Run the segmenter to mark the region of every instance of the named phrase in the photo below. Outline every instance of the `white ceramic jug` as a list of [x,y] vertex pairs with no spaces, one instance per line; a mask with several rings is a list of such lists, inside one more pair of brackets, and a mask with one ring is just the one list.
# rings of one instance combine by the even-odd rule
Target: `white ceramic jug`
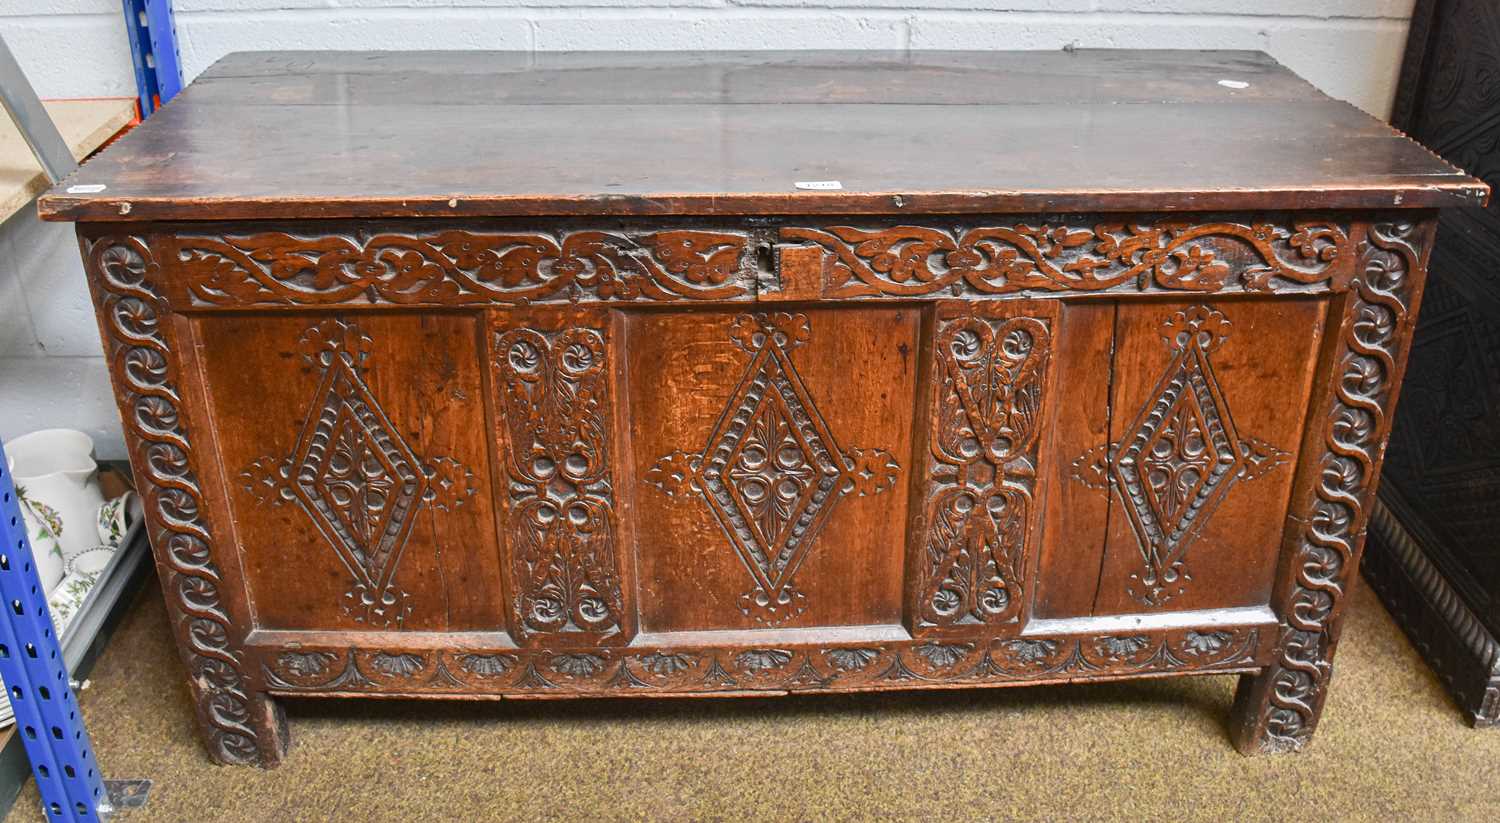
[[[104,500],[97,478],[97,464],[93,460],[93,440],[83,432],[65,429],[50,429],[23,435],[5,443],[4,447],[11,464],[12,479],[19,490],[40,576],[49,591],[62,579],[65,561],[98,544],[98,515]],[[55,553],[45,540],[49,534],[55,537],[60,553]]]

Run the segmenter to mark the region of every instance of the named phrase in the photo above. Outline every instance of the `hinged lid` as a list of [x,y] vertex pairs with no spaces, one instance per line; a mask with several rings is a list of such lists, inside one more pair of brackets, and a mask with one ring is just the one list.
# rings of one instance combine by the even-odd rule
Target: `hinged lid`
[[59,220],[176,220],[409,216],[741,214],[1303,209],[1429,207],[1483,203],[1488,188],[1371,116],[1326,96],[1260,52],[1086,51],[1073,52],[437,53],[288,52],[231,54],[204,73],[179,97],[40,200],[43,217]]

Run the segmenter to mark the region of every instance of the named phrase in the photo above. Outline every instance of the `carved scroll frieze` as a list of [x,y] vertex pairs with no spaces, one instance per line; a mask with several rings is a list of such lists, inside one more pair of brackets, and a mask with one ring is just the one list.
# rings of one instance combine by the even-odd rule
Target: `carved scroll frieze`
[[816,250],[822,262],[807,298],[966,296],[1112,291],[1325,291],[1341,289],[1353,271],[1350,222],[1329,218],[1242,214],[1192,219],[1079,215],[987,220],[967,225],[932,218],[901,225],[816,225],[761,218],[754,224],[688,228],[622,227],[542,227],[511,231],[396,227],[370,233],[353,228],[320,234],[189,230],[152,236],[156,256],[172,268],[173,300],[194,308],[339,304],[455,305],[643,301],[727,301],[784,298],[788,277],[761,248]]
[[934,378],[936,413],[932,423],[930,481],[922,527],[922,588],[919,605],[922,625],[1005,623],[1018,620],[1023,599],[1024,557],[1034,520],[1036,466],[1045,375],[1051,348],[1051,333],[1047,321],[1030,317],[992,318],[966,313],[940,318],[936,332]]
[[247,682],[241,638],[222,591],[237,584],[224,580],[202,489],[195,466],[198,459],[184,423],[179,356],[166,330],[169,318],[157,284],[159,269],[147,243],[133,237],[102,237],[86,247],[86,261],[97,304],[137,485],[144,499],[146,516],[168,606],[210,753],[221,762],[244,764],[274,763],[285,743],[266,734],[266,723],[254,716],[257,710]]
[[794,577],[837,504],[846,495],[868,496],[891,488],[901,467],[886,449],[841,448],[792,361],[791,352],[809,340],[812,330],[805,314],[774,313],[737,316],[729,332],[732,343],[750,357],[743,378],[702,450],[693,454],[681,451],[661,457],[645,475],[645,480],[673,498],[691,492],[703,498],[753,579],[753,587],[741,595],[741,611],[762,623],[773,626],[791,620],[806,609],[805,594],[794,585]]
[[508,526],[515,583],[514,608],[521,633],[578,632],[608,633],[619,631],[624,612],[616,559],[614,493],[609,467],[611,402],[604,335],[593,328],[570,327],[558,331],[523,328],[496,333],[494,348],[496,382],[504,431],[503,456],[508,486]]
[[275,232],[241,235],[178,234],[163,239],[194,306],[298,305],[361,302],[401,304],[514,304],[578,300],[727,300],[749,298],[752,262],[746,233],[693,230],[494,233],[454,229],[430,232],[404,231],[365,236],[357,233],[308,236]]
[[1185,591],[1191,579],[1185,555],[1235,484],[1260,478],[1291,459],[1286,451],[1238,432],[1210,356],[1228,338],[1232,327],[1226,315],[1208,306],[1196,305],[1172,315],[1163,325],[1163,338],[1172,357],[1146,404],[1119,442],[1095,447],[1073,461],[1072,478],[1096,489],[1114,488],[1136,536],[1142,562],[1140,570],[1131,574],[1125,588],[1132,598],[1146,606],[1159,606]]
[[812,647],[720,647],[533,649],[470,650],[461,652],[426,650],[322,649],[294,652],[265,652],[261,658],[266,686],[282,693],[398,690],[413,693],[552,694],[687,693],[844,690],[852,688],[916,688],[961,685],[979,686],[1069,677],[1082,679],[1159,672],[1232,671],[1254,666],[1264,651],[1262,630],[1252,627],[1218,627],[1103,635],[1044,636],[971,642],[912,641]]
[[981,296],[1025,292],[1096,291],[1112,290],[1216,292],[1234,289],[1266,291],[1326,284],[1344,270],[1351,254],[1348,226],[1325,220],[1266,222],[1227,220],[1203,223],[1169,219],[1119,223],[1116,218],[1096,216],[1055,223],[1034,219],[955,228],[934,223],[868,228],[849,225],[782,228],[781,242],[815,245],[825,251],[821,297],[908,297],[947,293],[957,296]]
[[353,578],[339,605],[353,620],[379,628],[401,626],[414,608],[394,578],[421,508],[428,505],[445,512],[475,492],[473,473],[450,457],[421,458],[389,419],[363,378],[373,342],[354,324],[330,318],[308,329],[297,342],[303,361],[322,372],[303,430],[289,455],[260,457],[238,475],[244,489],[258,500],[276,505],[294,503],[307,514]]

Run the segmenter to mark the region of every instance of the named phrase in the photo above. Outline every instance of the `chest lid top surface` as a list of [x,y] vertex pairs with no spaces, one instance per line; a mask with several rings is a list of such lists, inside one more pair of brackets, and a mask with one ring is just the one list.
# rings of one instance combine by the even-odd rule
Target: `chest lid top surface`
[[[1370,115],[1325,95],[1260,52],[1086,50],[1074,52],[786,52],[714,53],[292,52],[232,54],[207,69],[184,93],[42,198],[39,210],[48,219],[100,221],[538,215],[884,213],[1430,207],[1481,203],[1488,189]],[[838,181],[836,191],[795,185]]]

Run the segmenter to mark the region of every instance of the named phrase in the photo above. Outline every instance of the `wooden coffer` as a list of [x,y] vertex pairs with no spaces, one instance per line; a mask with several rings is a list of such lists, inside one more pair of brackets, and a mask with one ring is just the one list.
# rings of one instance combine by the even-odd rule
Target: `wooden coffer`
[[[155,552],[211,749],[223,761],[274,763],[285,743],[276,697],[369,694],[471,698],[784,693],[975,686],[1191,673],[1244,673],[1233,732],[1244,750],[1296,749],[1310,736],[1324,693],[1344,587],[1351,583],[1432,233],[1432,210],[1295,208],[1196,210],[1129,210],[1120,199],[1020,200],[1001,213],[939,199],[764,199],[661,214],[436,216],[460,202],[391,206],[389,215],[325,217],[299,199],[171,218],[151,202],[68,198],[60,190],[43,207],[77,220],[136,466],[151,507]],[[1455,195],[1474,200],[1484,189],[1449,169]],[[1269,84],[1286,72],[1261,60]],[[108,175],[107,155],[84,169]]]
[[[213,517],[234,550],[253,627],[243,651],[255,679],[271,694],[547,695],[845,690],[1048,681],[1162,672],[1256,671],[1280,639],[1272,600],[1299,499],[1323,488],[1316,475],[1341,412],[1319,409],[1318,374],[1346,359],[1354,330],[1347,289],[1362,245],[1405,275],[1419,258],[1412,236],[1351,219],[1306,223],[1291,215],[1220,215],[1182,226],[1082,214],[1062,219],[999,217],[891,225],[869,219],[759,228],[551,225],[335,226],[316,236],[244,226],[197,227],[170,234],[85,239],[107,317],[127,324],[148,304],[192,307],[171,317],[177,343],[107,327],[143,440],[138,457],[147,473],[185,447],[161,403],[167,391],[195,414],[193,462],[162,464],[164,491],[193,516],[164,522],[165,559],[186,604],[196,604],[200,516]],[[1263,293],[1169,292],[1202,276],[1237,285],[1247,276],[1283,281]],[[1028,283],[1058,293],[1046,299],[1020,295]]]

